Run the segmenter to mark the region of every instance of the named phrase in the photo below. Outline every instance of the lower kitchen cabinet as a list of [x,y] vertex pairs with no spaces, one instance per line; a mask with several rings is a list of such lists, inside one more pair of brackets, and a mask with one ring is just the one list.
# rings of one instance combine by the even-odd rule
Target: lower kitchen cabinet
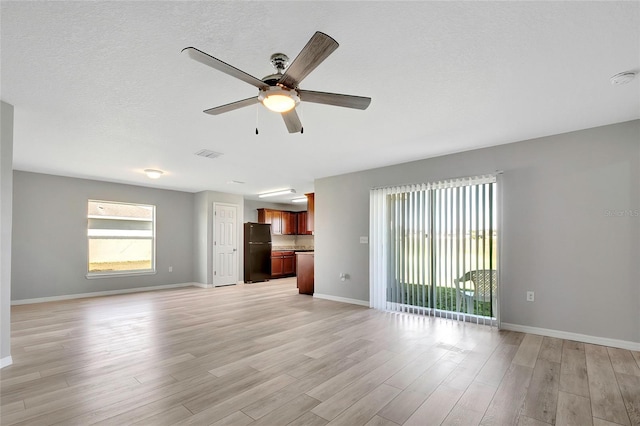
[[296,262],[295,253],[292,251],[272,251],[271,258],[271,263],[272,269],[271,278],[278,278],[295,275],[296,271]]
[[283,275],[295,275],[296,269],[295,267],[296,259],[294,254],[291,255],[283,256]]

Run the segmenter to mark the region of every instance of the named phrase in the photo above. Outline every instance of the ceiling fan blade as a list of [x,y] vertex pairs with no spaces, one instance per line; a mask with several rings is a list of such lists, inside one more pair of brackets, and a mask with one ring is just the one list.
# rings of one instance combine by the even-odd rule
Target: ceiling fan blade
[[244,107],[252,105],[260,101],[257,97],[250,98],[223,105],[205,110],[203,112],[213,115],[217,115],[231,111]]
[[369,105],[371,101],[371,98],[350,95],[302,90],[298,90],[300,101],[324,104],[356,109],[365,110]]
[[332,37],[320,32],[316,32],[295,59],[289,66],[279,81],[280,84],[292,89],[297,88],[300,82],[332,53],[339,45]]
[[289,132],[290,133],[296,133],[301,132],[302,128],[302,124],[297,113],[295,109],[289,110],[291,111],[281,113],[282,116]]
[[187,51],[190,58],[191,58],[203,64],[241,80],[261,89],[270,87],[265,83],[257,78],[250,75],[216,58],[193,47],[187,47],[182,50],[182,52]]

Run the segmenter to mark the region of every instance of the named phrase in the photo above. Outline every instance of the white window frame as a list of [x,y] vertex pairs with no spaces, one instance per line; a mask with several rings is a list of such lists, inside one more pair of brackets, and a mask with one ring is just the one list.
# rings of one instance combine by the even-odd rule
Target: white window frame
[[[92,199],[88,199],[87,202],[87,254],[86,265],[87,269],[86,278],[91,279],[136,276],[151,275],[156,275],[156,211],[157,207],[151,204],[135,203]],[[90,240],[92,239],[89,235],[89,219],[112,219],[117,220],[117,218],[110,216],[92,216],[88,214],[89,202],[129,205],[147,207],[152,207],[152,243],[151,268],[142,270],[111,271],[107,272],[89,272],[90,258]],[[131,218],[128,220],[137,220]]]

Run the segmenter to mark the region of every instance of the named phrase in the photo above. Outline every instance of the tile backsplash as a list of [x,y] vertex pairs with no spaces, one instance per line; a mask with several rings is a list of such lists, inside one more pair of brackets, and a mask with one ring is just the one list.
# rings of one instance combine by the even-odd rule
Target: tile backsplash
[[272,249],[301,250],[314,250],[314,235],[272,235]]

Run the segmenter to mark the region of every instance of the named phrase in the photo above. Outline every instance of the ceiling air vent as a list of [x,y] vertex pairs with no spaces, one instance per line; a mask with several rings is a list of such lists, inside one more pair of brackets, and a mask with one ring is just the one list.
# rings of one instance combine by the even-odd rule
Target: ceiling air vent
[[219,157],[223,155],[222,153],[217,152],[205,149],[203,149],[195,153],[195,155],[207,158],[214,159]]

